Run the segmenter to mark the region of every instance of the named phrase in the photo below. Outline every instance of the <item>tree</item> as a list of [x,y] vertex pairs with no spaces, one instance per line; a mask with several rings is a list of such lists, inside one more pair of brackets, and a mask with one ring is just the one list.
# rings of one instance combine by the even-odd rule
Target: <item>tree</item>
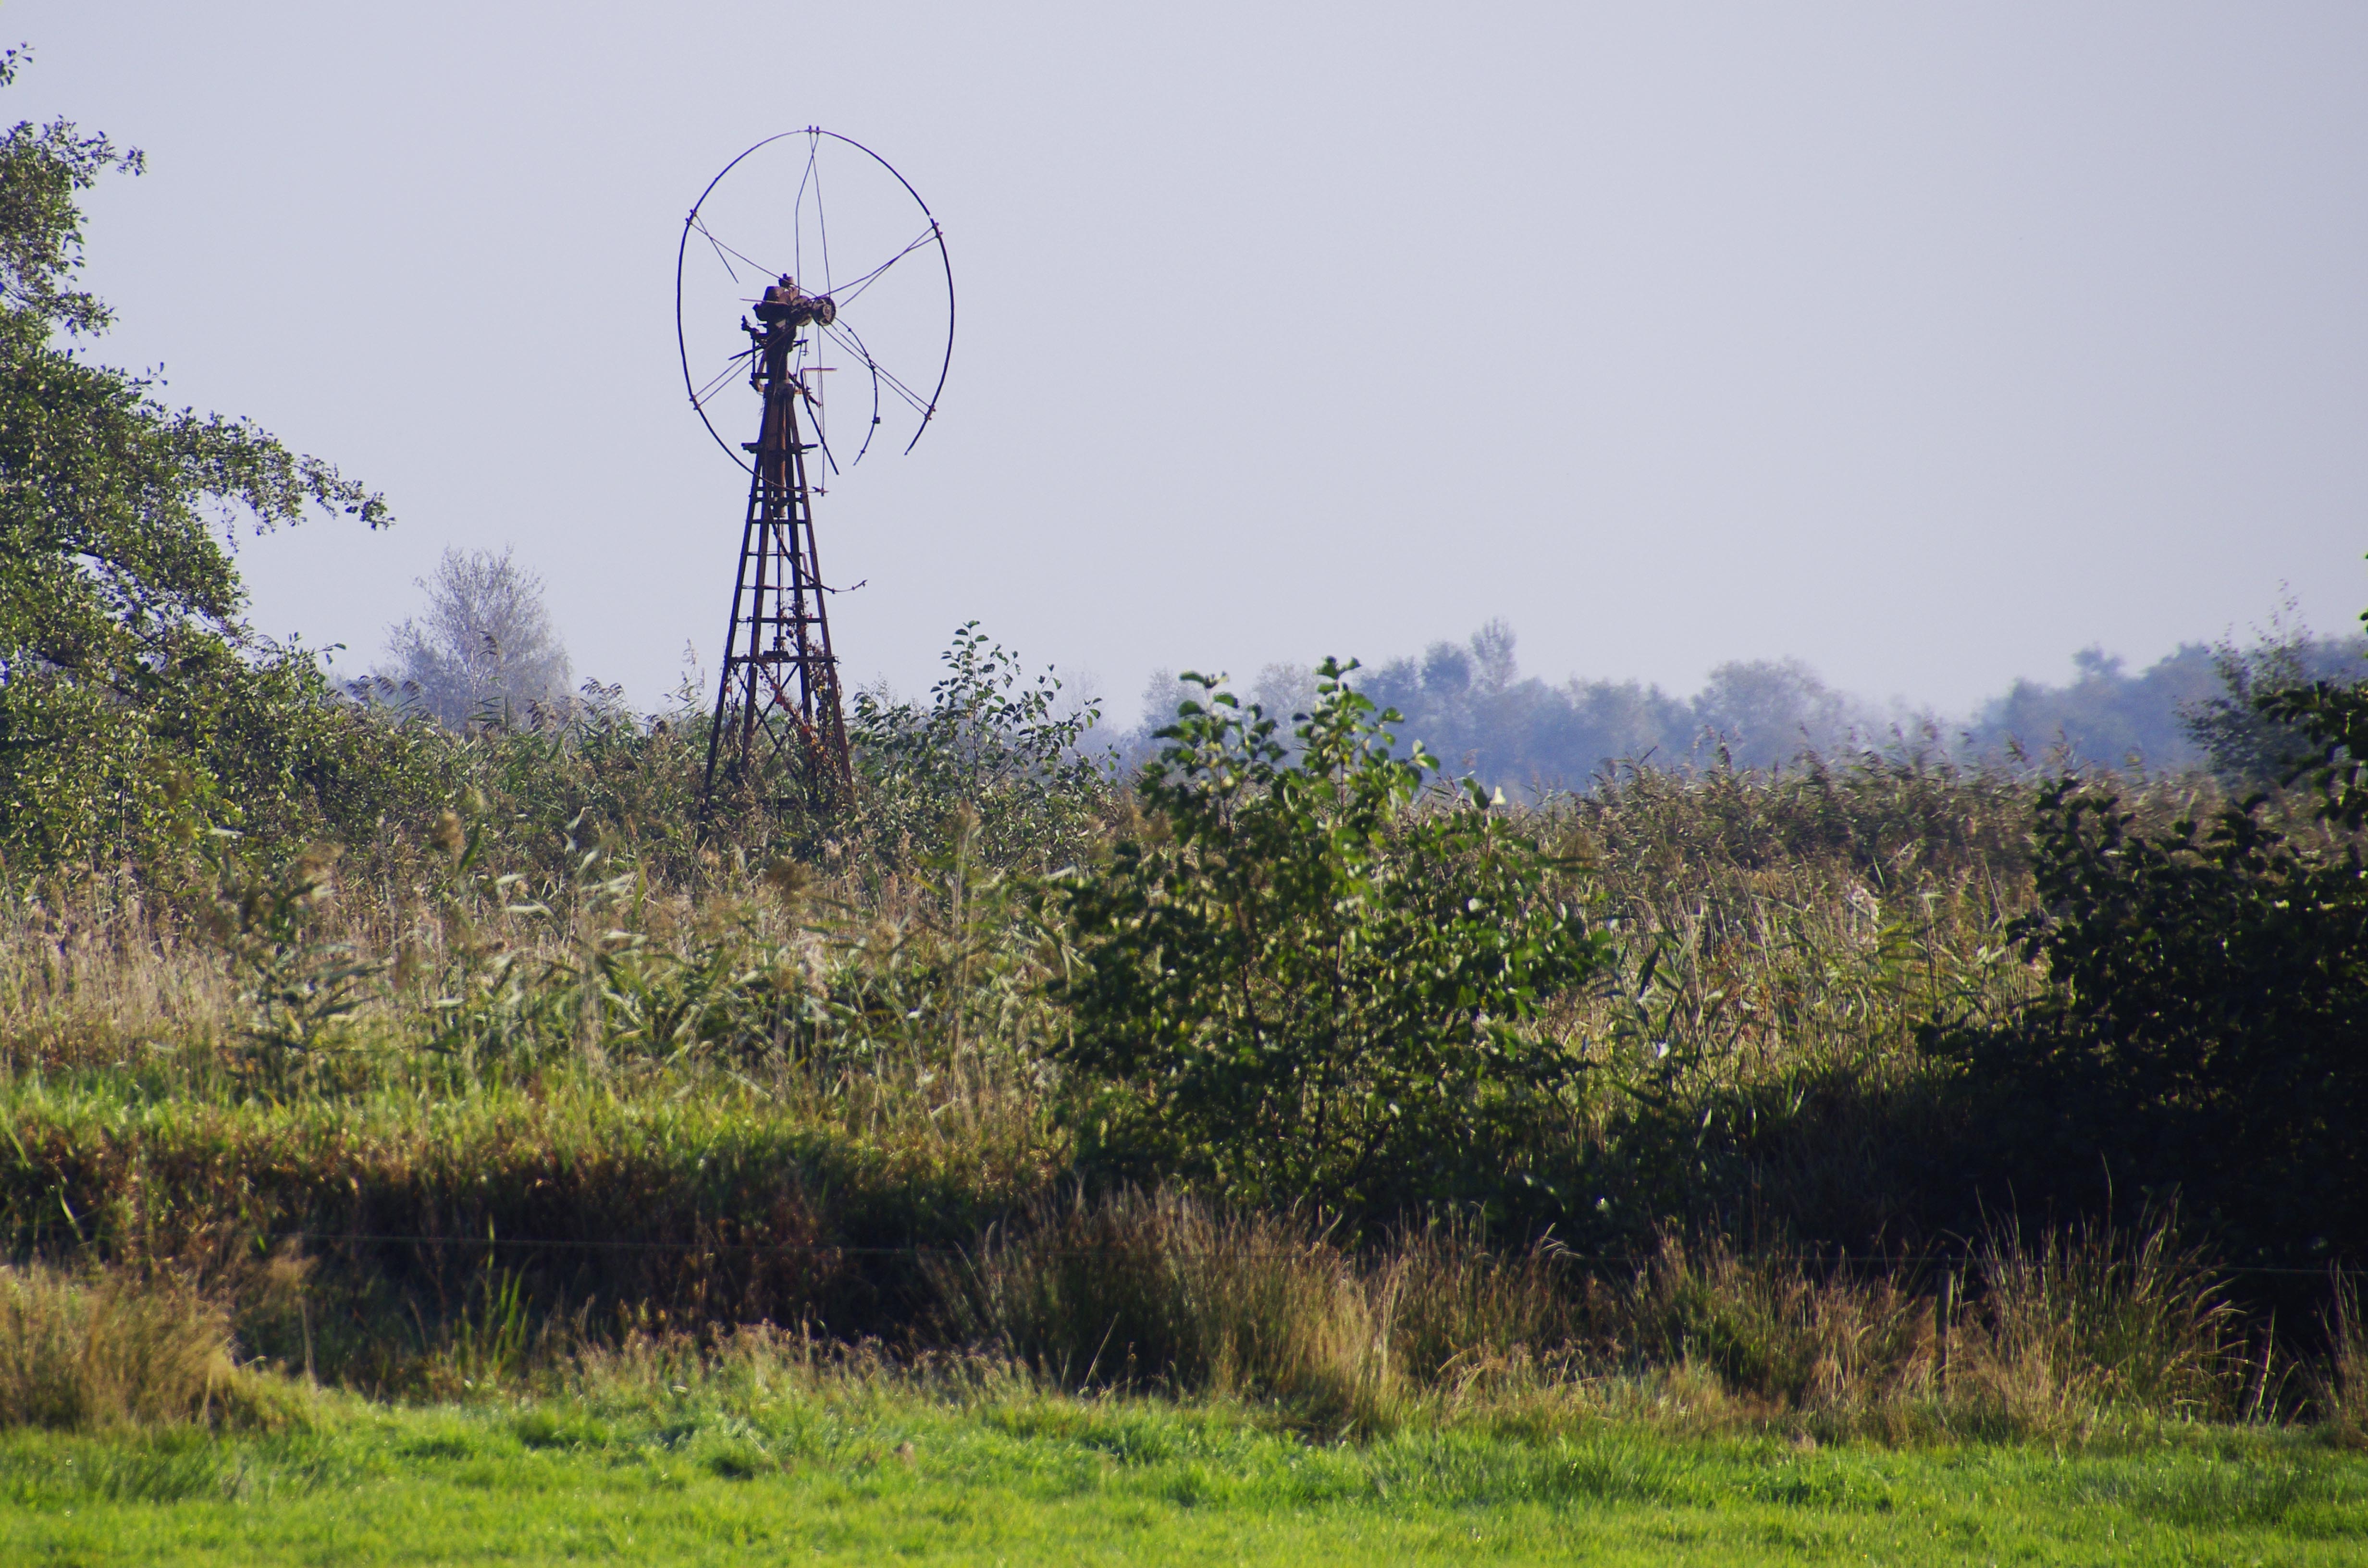
[[1729,662],[1713,669],[1704,688],[1694,699],[1695,718],[1735,764],[1747,767],[1773,767],[1804,751],[1828,753],[1851,747],[1860,731],[1872,727],[1847,697],[1831,689],[1801,660]]
[[1570,901],[1559,863],[1474,786],[1420,800],[1435,764],[1419,749],[1402,760],[1384,724],[1397,721],[1348,685],[1349,666],[1326,660],[1294,755],[1278,737],[1279,722],[1194,675],[1204,699],[1186,701],[1136,787],[1143,824],[1062,886],[1079,967],[1060,989],[1076,1014],[1069,1064],[1113,1089],[1090,1109],[1113,1148],[1210,1177],[1235,1197],[1269,1201],[1313,1198],[1370,1209],[1437,1199],[1493,1199],[1547,1179],[1552,1143],[1582,1064],[1542,1022],[1547,1004],[1610,962],[1609,941]]
[[1634,683],[1571,680],[1557,687],[1520,674],[1515,633],[1506,621],[1492,619],[1461,645],[1434,642],[1419,661],[1405,657],[1358,676],[1360,687],[1377,704],[1401,712],[1400,744],[1417,740],[1489,786],[1514,791],[1540,787],[1582,790],[1595,773],[1620,759],[1659,754],[1666,759],[1683,757],[1696,725],[1686,703]]
[[[2270,723],[2291,727],[2299,739],[2285,759],[2284,784],[2306,778],[2319,795],[2318,818],[2345,832],[2356,833],[2368,824],[2368,679],[2346,684],[2323,679],[2260,693],[2254,700],[2260,712]],[[2352,871],[2359,872],[2356,846]],[[2362,623],[2368,628],[2368,612],[2362,612]]]
[[2060,687],[2018,678],[2006,693],[1986,703],[1965,729],[1966,750],[1973,755],[2057,755],[2085,766],[2121,767],[2135,756],[2149,769],[2163,771],[2190,766],[2196,757],[2191,730],[2181,722],[2181,712],[2210,695],[2214,675],[2212,652],[2202,644],[2189,642],[2134,674],[2127,671],[2123,659],[2093,645],[2074,654],[2075,678]]
[[377,690],[414,694],[420,707],[455,730],[473,721],[519,726],[545,713],[564,713],[569,702],[571,664],[544,608],[541,578],[517,564],[511,548],[500,551],[446,550],[432,575],[416,583],[429,597],[426,614],[390,630],[391,665],[374,673]]
[[[112,320],[105,304],[73,284],[84,259],[79,195],[108,172],[140,173],[143,156],[62,120],[40,127],[22,121],[0,137],[0,859],[40,864],[135,849],[144,834],[200,811],[214,822],[292,832],[296,817],[364,809],[349,791],[356,746],[373,745],[317,703],[326,687],[311,654],[261,644],[237,619],[245,599],[223,535],[242,520],[262,532],[319,508],[381,527],[391,521],[383,500],[319,460],[295,454],[248,421],[165,406],[150,380],[90,361],[82,346]],[[0,53],[0,87],[12,83],[25,55]]]

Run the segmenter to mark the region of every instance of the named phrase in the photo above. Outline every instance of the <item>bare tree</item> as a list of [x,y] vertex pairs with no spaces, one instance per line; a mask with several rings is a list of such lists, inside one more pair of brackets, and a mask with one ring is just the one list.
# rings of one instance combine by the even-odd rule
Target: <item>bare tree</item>
[[390,664],[374,672],[371,683],[381,695],[408,695],[442,723],[456,728],[473,721],[521,726],[568,708],[572,665],[543,606],[541,578],[516,563],[510,547],[499,551],[446,550],[434,573],[416,582],[428,597],[425,613],[389,630]]

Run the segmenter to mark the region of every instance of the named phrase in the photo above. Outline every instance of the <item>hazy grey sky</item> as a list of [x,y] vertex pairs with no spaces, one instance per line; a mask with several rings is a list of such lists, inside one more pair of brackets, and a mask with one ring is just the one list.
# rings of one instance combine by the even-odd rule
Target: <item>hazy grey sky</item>
[[850,674],[925,686],[951,627],[973,616],[1031,659],[1093,675],[1126,719],[1151,667],[1391,655],[1507,616],[1531,673],[1645,676],[1688,691],[1722,659],[1797,653],[1845,687],[1960,708],[2095,641],[2135,662],[2262,618],[2289,581],[2314,625],[2341,631],[2368,597],[2368,6],[2320,5],[164,5],[18,0],[0,28],[35,46],[12,116],[66,115],[149,151],[152,172],[92,198],[91,279],[121,312],[108,358],[167,367],[172,400],[243,414],[386,491],[401,524],[387,535],[324,522],[242,547],[258,626],[372,655],[443,546],[511,543],[541,573],[576,665],[655,701],[694,642],[711,668],[724,618],[745,485],[683,405],[671,315],[681,216],[715,168],[760,135],[816,122],[873,144],[902,166],[947,225],[962,329],[938,426],[910,459],[866,463],[818,508],[827,574],[869,585],[833,605]]

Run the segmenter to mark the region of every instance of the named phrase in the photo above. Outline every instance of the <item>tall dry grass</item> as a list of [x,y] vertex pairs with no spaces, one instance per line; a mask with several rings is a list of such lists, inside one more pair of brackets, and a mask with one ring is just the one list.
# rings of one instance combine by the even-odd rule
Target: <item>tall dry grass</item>
[[53,879],[11,896],[0,896],[0,1063],[13,1075],[41,1070],[118,1066],[139,1062],[156,1050],[194,1040],[211,1045],[234,1014],[236,995],[219,949],[195,937],[163,911],[138,878],[125,874],[68,881]]
[[2363,1324],[2357,1285],[2339,1278],[2325,1323],[2328,1339],[2327,1355],[2307,1369],[2305,1375],[2311,1403],[2321,1430],[2329,1440],[2349,1448],[2368,1448],[2368,1324]]
[[2236,1414],[2245,1371],[2236,1312],[2201,1254],[2182,1244],[2171,1219],[2159,1215],[2134,1233],[2090,1221],[2027,1243],[2011,1228],[1994,1235],[1975,1260],[1983,1362],[1979,1375],[1989,1380],[1987,1395],[2009,1414],[2022,1402],[2038,1401],[2034,1408],[2131,1406],[2182,1415],[2226,1416]]
[[1297,1214],[1232,1214],[1175,1192],[1127,1190],[1093,1202],[1082,1195],[1038,1205],[1018,1222],[995,1225],[958,1265],[940,1261],[933,1267],[954,1337],[977,1339],[1064,1387],[1121,1386],[1254,1395],[1277,1401],[1322,1424],[1365,1429],[1384,1422],[1401,1380],[1392,1362],[1398,1291],[1394,1281],[1360,1269],[1314,1224]]
[[1636,1369],[1689,1365],[1711,1371],[1726,1395],[1836,1432],[1944,1430],[1970,1436],[2073,1435],[2118,1415],[2230,1418],[2241,1413],[2250,1369],[2221,1286],[2163,1218],[2130,1233],[2093,1224],[2026,1241],[2010,1229],[1995,1233],[1965,1257],[1920,1267],[1908,1258],[1884,1267],[1740,1255],[1721,1243],[1687,1246],[1670,1241],[1627,1281],[1605,1290],[1593,1317],[1602,1352]]
[[268,1380],[242,1369],[235,1360],[228,1314],[220,1304],[170,1279],[138,1280],[116,1272],[79,1273],[37,1267],[0,1269],[0,1425],[83,1428],[194,1421],[248,1423],[283,1419],[294,1407]]
[[1782,1423],[1832,1434],[2078,1437],[2117,1418],[2229,1417],[2238,1414],[2248,1374],[2229,1306],[2167,1221],[2129,1235],[2099,1225],[2025,1243],[2003,1231],[1963,1261],[1866,1269],[1671,1239],[1623,1271],[1543,1246],[1510,1254],[1490,1249],[1476,1228],[1442,1224],[1405,1231],[1377,1248],[1349,1251],[1308,1215],[1231,1214],[1175,1191],[1127,1191],[1043,1205],[938,1272],[953,1336],[1021,1363],[1064,1387],[1139,1387],[1267,1398],[1316,1425],[1353,1431],[1384,1430],[1418,1413],[1550,1402],[1567,1413],[1667,1411],[1671,1402],[1639,1394],[1658,1385],[1692,1391],[1679,1404],[1714,1424]]

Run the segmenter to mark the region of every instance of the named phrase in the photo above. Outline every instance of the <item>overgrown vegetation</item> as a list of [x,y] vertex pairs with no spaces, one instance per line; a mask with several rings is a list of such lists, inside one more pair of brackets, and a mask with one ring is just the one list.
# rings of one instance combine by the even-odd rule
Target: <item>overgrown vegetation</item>
[[705,720],[694,708],[643,720],[596,690],[567,710],[450,722],[333,693],[312,659],[254,642],[205,508],[228,502],[269,523],[319,502],[382,521],[379,502],[244,425],[179,416],[54,342],[105,322],[76,292],[74,191],[124,157],[63,126],[0,143],[4,388],[0,577],[0,1419],[71,1426],[279,1420],[268,1367],[372,1394],[477,1400],[586,1387],[587,1368],[778,1364],[787,1353],[1045,1389],[1219,1400],[1304,1434],[1377,1442],[1455,1423],[1559,1435],[1604,1419],[1826,1438],[2148,1440],[2203,1423],[2295,1423],[2356,1443],[2362,1373],[2352,1276],[2368,1250],[2358,1042],[2368,1021],[2360,685],[2229,687],[2260,718],[2232,786],[2274,751],[2277,780],[2237,799],[2209,778],[2025,778],[1897,748],[1763,767],[1620,766],[1586,792],[1514,802],[1442,771],[1332,662],[1286,717],[1201,679],[1139,771],[1091,755],[1094,719],[969,625],[927,700],[858,699],[856,803],[828,812],[695,811]]
[[2368,1238],[2368,1171],[2356,1132],[2368,1112],[2368,883],[2357,835],[2364,803],[2354,746],[2368,731],[2368,683],[2276,688],[2256,699],[2265,716],[2291,733],[2279,756],[2289,781],[2309,775],[2300,822],[2268,818],[2264,794],[2220,804],[2204,827],[2191,809],[2166,827],[2146,828],[2111,790],[2067,778],[2043,789],[2035,808],[2037,906],[2009,927],[2028,958],[2045,962],[2051,988],[2010,1020],[1962,1030],[1934,1029],[1932,1040],[2018,1101],[1998,1142],[2052,1194],[2092,1210],[2110,1199],[2109,1182],[2183,1195],[2247,1260],[2288,1267],[2359,1255]]
[[1584,1060],[1543,1018],[1553,1000],[1580,989],[1609,966],[1610,949],[1532,830],[1494,812],[1476,785],[1422,799],[1434,763],[1419,749],[1401,762],[1380,714],[1329,660],[1290,754],[1276,735],[1282,721],[1194,676],[1209,700],[1184,702],[1163,753],[1134,785],[1141,824],[1058,890],[1056,914],[1076,960],[1055,992],[1075,1016],[1061,1058],[1099,1089],[1083,1109],[1096,1138],[1160,1171],[1207,1176],[1228,1197],[1258,1203],[1305,1201],[1370,1209],[1422,1200],[1501,1203],[1508,1190],[1543,1181],[1552,1202],[1550,1148],[1565,1133]]
[[[1381,1431],[1465,1409],[1604,1410],[1673,1378],[1671,1399],[1710,1424],[1804,1423],[1827,1436],[2087,1434],[2137,1419],[2349,1416],[2357,1349],[2249,1310],[2295,1301],[2312,1277],[2246,1273],[2280,1235],[2208,1195],[2198,1162],[2182,1233],[2145,1194],[2047,1185],[1988,1074],[1930,1047],[1934,1018],[2021,1040],[2067,1005],[2012,938],[2078,917],[2038,902],[2059,869],[2021,833],[2029,797],[2009,782],[1877,761],[1766,776],[1633,774],[1593,797],[1517,812],[1463,795],[1423,800],[1343,686],[1280,759],[1266,716],[1214,702],[1178,723],[1170,769],[1114,811],[1084,859],[1050,877],[985,857],[984,817],[956,811],[941,853],[849,837],[810,865],[734,848],[667,877],[616,830],[523,851],[485,799],[378,845],[370,882],[322,851],[249,881],[227,856],[221,892],[194,912],[137,876],[44,879],[14,897],[0,982],[10,1145],[0,1203],[15,1253],[185,1278],[227,1306],[244,1350],[367,1389],[466,1393],[629,1332],[712,1335],[764,1321],[896,1347],[985,1349],[1053,1382],[1265,1400],[1322,1431]],[[1295,1072],[1388,1086],[1416,1049],[1438,1052],[1406,1144],[1325,1145],[1296,1126]],[[1208,963],[1249,989],[1167,984],[1149,1016],[1093,974],[1121,964]],[[1164,910],[1224,911],[1232,899],[1286,934],[1292,962],[1251,957]],[[1489,1104],[1489,1048],[1554,1053],[1516,1120]],[[2124,792],[2129,832],[2177,835],[2184,799],[2152,786]],[[1497,960],[1528,911],[1545,926],[1552,981]],[[1461,949],[1454,921],[1422,919],[1441,891],[1506,911]],[[1193,1054],[1252,1027],[1269,1031],[1259,1073]],[[1442,971],[1481,990],[1441,1007],[1427,988]],[[2339,1232],[2290,1267],[2352,1256]],[[1394,1031],[1395,1014],[1428,1014],[1446,1034]]]

